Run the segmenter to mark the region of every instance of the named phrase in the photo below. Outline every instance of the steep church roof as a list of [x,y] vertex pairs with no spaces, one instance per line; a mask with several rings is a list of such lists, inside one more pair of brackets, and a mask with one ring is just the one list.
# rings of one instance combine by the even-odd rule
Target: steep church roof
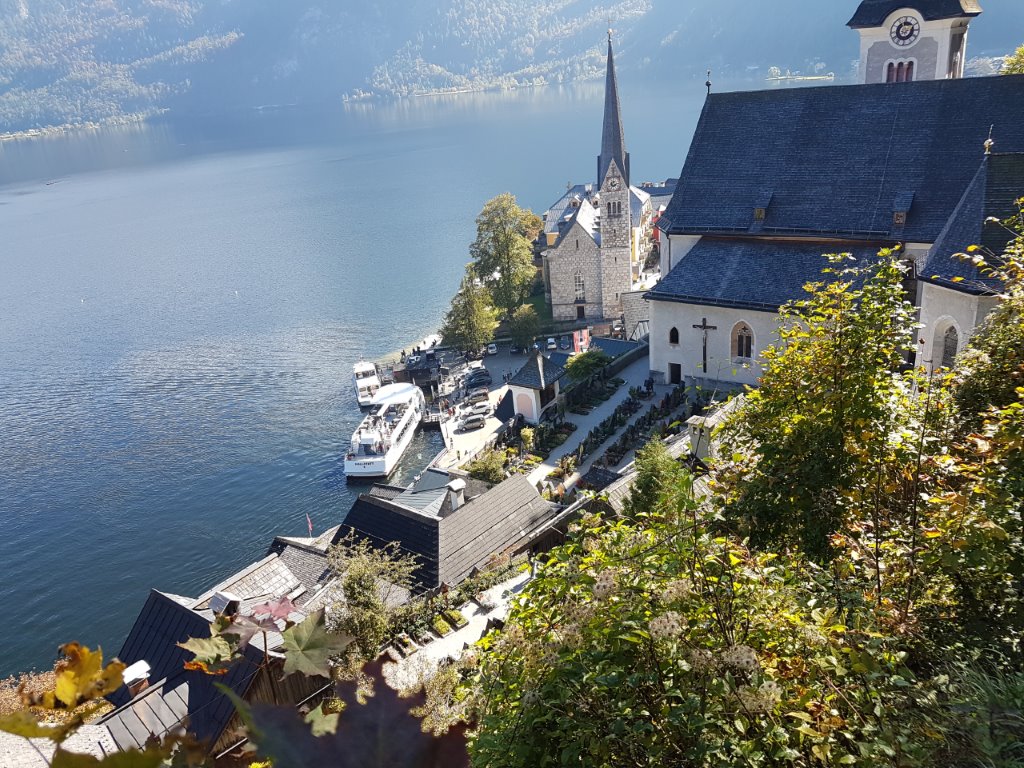
[[863,0],[847,25],[852,28],[864,28],[881,26],[889,15],[902,8],[912,8],[920,13],[924,21],[930,21],[960,17],[974,17],[982,14],[982,9],[977,0]]
[[644,297],[650,300],[725,307],[768,312],[774,312],[787,302],[808,298],[804,287],[808,282],[823,279],[821,271],[830,265],[823,255],[828,253],[849,252],[858,263],[868,263],[877,255],[878,247],[871,245],[857,246],[816,243],[775,242],[753,238],[723,238],[705,237]]
[[973,263],[956,257],[972,245],[979,245],[991,255],[998,256],[1003,252],[1012,237],[1002,225],[985,221],[991,216],[1002,221],[1020,212],[1015,202],[1024,190],[1024,153],[987,155],[947,226],[932,249],[921,279],[965,292],[978,294],[1001,289],[999,282],[981,273]]
[[601,154],[598,159],[598,171],[597,186],[603,183],[611,163],[615,162],[626,184],[629,185],[629,156],[625,148],[625,143],[611,37],[609,32],[607,61],[606,84]]
[[[990,127],[999,151],[1024,152],[1024,75],[994,77],[713,94],[707,98],[676,192],[658,226],[669,233],[817,237],[935,243],[975,174]],[[905,225],[897,226],[893,215],[910,200]],[[765,208],[764,221],[755,220],[755,208]]]

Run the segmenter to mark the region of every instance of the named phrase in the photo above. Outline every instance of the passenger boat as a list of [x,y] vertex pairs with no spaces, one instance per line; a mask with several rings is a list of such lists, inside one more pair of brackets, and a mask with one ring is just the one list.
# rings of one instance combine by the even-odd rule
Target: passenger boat
[[407,384],[387,384],[378,390],[371,403],[371,409],[353,434],[344,465],[346,476],[355,478],[386,477],[394,470],[413,437],[426,409],[424,394],[418,386]]
[[371,406],[373,398],[381,387],[381,380],[376,366],[373,362],[359,361],[354,365],[353,382],[360,407]]

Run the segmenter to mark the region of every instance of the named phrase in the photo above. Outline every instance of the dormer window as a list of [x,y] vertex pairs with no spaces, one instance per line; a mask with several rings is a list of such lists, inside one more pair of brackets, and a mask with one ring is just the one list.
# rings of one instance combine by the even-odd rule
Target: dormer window
[[754,221],[759,223],[765,221],[767,215],[767,211],[769,207],[774,193],[770,191],[762,191],[755,196],[753,214]]
[[759,222],[763,221],[766,217],[766,208],[760,207],[754,208],[754,220]]
[[898,211],[894,213],[893,219],[893,223],[895,227],[902,227],[906,225],[907,216],[906,212],[902,211]]
[[907,222],[908,213],[913,203],[915,195],[914,191],[903,191],[897,193],[893,203],[893,228],[901,228],[905,226]]

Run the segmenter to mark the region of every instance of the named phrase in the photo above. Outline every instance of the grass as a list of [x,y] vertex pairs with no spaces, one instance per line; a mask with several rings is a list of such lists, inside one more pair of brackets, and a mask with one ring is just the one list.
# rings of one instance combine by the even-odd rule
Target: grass
[[550,307],[547,305],[543,291],[538,294],[531,295],[525,303],[533,307],[539,319],[541,330],[548,329],[553,325],[553,316]]

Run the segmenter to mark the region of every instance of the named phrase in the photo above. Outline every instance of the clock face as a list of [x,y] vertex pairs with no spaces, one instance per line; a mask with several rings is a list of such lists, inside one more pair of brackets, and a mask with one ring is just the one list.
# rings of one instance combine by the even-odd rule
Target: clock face
[[896,45],[902,47],[908,46],[915,43],[920,33],[920,23],[914,16],[904,16],[897,19],[892,25],[890,35],[892,42]]
[[619,185],[619,183],[617,179],[613,178],[609,181],[609,188],[613,190],[617,189]]

